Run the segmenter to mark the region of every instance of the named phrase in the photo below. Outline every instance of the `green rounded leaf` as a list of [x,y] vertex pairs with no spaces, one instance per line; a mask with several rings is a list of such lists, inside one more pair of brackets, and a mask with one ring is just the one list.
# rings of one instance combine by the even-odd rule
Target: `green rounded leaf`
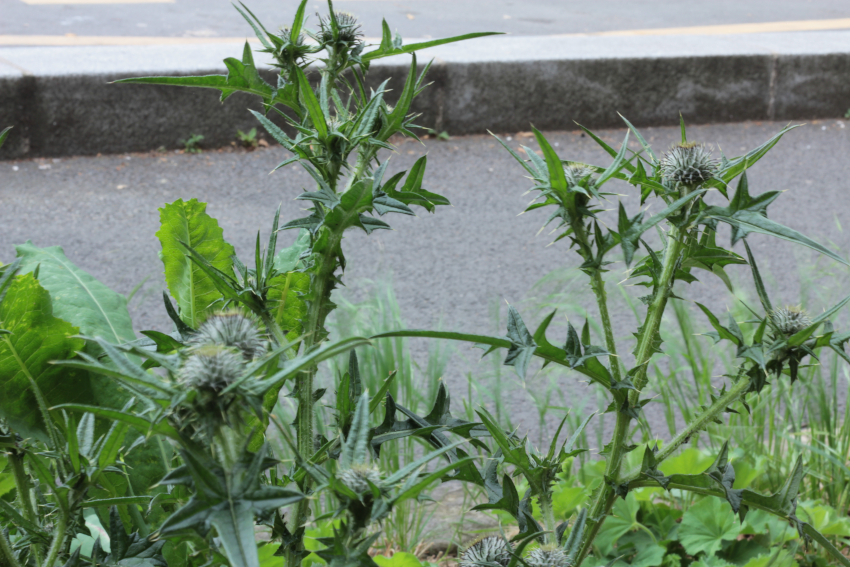
[[679,540],[689,555],[694,555],[703,552],[710,556],[720,550],[724,541],[734,541],[741,531],[741,527],[736,517],[727,503],[718,498],[707,497],[690,507],[685,513],[679,528]]

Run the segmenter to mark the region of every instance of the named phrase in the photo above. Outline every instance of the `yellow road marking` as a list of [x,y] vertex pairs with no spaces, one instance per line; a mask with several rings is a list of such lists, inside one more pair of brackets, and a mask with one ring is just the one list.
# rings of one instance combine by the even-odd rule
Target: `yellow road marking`
[[[818,31],[850,29],[850,18],[838,19],[776,22],[749,24],[734,24],[687,27],[608,31],[571,34],[563,34],[548,37],[615,36],[708,35],[751,34],[773,32]],[[32,35],[0,35],[0,46],[116,46],[244,43],[245,38],[235,37],[167,37],[145,36],[77,36],[72,33],[62,36]],[[58,3],[58,0],[23,0],[28,2]],[[172,2],[175,0],[142,0],[146,2]],[[122,0],[102,0],[114,3]],[[250,43],[258,42],[253,38],[249,38]],[[92,2],[101,0],[87,0]]]
[[712,25],[704,26],[628,30],[565,34],[561,36],[631,36],[654,35],[713,35],[746,34],[777,32],[812,31],[850,29],[850,17],[841,19],[792,21],[757,23]]
[[31,5],[44,5],[67,4],[137,4],[160,3],[174,3],[176,0],[21,0],[23,3]]

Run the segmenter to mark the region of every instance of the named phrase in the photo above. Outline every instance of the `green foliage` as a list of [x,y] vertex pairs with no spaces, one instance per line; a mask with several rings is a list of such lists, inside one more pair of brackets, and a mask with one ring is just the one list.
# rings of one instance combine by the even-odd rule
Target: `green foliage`
[[172,295],[177,302],[180,316],[184,323],[191,328],[197,328],[213,307],[214,303],[222,299],[222,294],[216,287],[211,276],[198,265],[187,252],[188,247],[213,267],[222,270],[230,269],[233,247],[224,240],[222,229],[218,226],[218,222],[206,213],[206,204],[193,199],[186,202],[180,199],[173,203],[165,205],[160,211],[161,228],[156,234],[162,246],[161,256],[165,269],[165,280]]
[[689,555],[696,556],[701,553],[708,555],[713,555],[721,549],[725,541],[734,541],[740,533],[740,527],[732,515],[725,513],[724,505],[720,500],[707,498],[690,507],[683,516],[678,535],[685,550]]
[[26,436],[34,436],[43,440],[55,440],[56,436],[51,419],[41,411],[45,408],[63,401],[91,400],[93,394],[85,372],[69,376],[49,362],[70,358],[86,344],[76,336],[80,330],[67,322],[54,316],[50,295],[31,274],[14,276],[0,304],[0,409],[3,419],[17,431]]
[[100,337],[117,344],[131,342],[136,339],[128,311],[126,297],[113,291],[69,261],[61,247],[38,248],[29,241],[25,244],[16,246],[17,255],[21,260],[19,273],[23,274],[38,271],[37,280],[49,293],[54,303],[54,315],[78,327],[83,334]]
[[[268,528],[287,565],[299,565],[309,552],[304,541],[311,499],[324,498],[335,504],[333,529],[319,537],[311,557],[341,565],[375,565],[369,551],[380,535],[373,528],[436,482],[456,477],[484,483],[472,459],[451,436],[477,443],[486,428],[451,416],[449,394],[441,387],[428,414],[420,416],[391,396],[395,371],[388,375],[369,398],[353,351],[341,388],[333,428],[322,429],[329,436],[314,436],[314,419],[325,391],[313,387],[318,364],[372,342],[356,336],[328,342],[325,320],[335,306],[330,298],[347,264],[341,243],[348,229],[390,229],[382,217],[390,213],[413,215],[413,204],[431,212],[449,201],[424,187],[425,157],[406,172],[391,172],[379,153],[395,134],[416,137],[412,103],[424,87],[429,64],[420,73],[414,56],[394,107],[385,102],[388,81],[367,95],[363,81],[371,60],[489,34],[474,34],[404,46],[400,37],[391,38],[386,22],[381,45],[367,50],[354,17],[330,9],[314,32],[304,29],[305,1],[299,6],[292,26],[271,35],[244,4],[237,7],[280,70],[274,87],[260,76],[247,42],[241,59],[226,59],[227,77],[147,77],[124,82],[217,88],[225,99],[238,90],[261,96],[265,112],[255,114],[263,127],[295,157],[280,166],[298,162],[316,182],[297,197],[311,204],[308,217],[281,223],[277,212],[263,246],[258,232],[252,267],[237,256],[203,202],[179,200],[161,207],[158,237],[170,299],[164,294],[165,308],[175,327],[170,333],[148,330],[136,339],[124,299],[72,264],[60,249],[19,245],[17,262],[0,270],[0,352],[3,465],[15,462],[13,489],[18,507],[0,503],[0,518],[10,531],[0,533],[0,564],[52,566],[93,564],[155,566],[167,564],[261,566],[255,532],[258,524]],[[381,446],[414,437],[434,449],[386,472],[379,468]],[[293,425],[273,420],[282,388],[299,403]],[[270,454],[271,424],[294,458],[283,464]],[[296,227],[300,234],[292,246],[278,250],[278,232]],[[152,451],[168,469],[150,479]],[[181,142],[189,153],[199,153],[200,134]],[[245,145],[256,146],[256,128],[238,135]],[[308,76],[314,63],[322,63],[318,87]],[[86,525],[100,531],[104,540],[88,537]],[[290,128],[282,130],[268,115],[282,119]],[[308,46],[303,33],[317,41]]]
[[240,130],[237,130],[237,138],[243,147],[250,150],[258,148],[259,142],[257,136],[257,132],[256,128],[251,128],[248,132],[244,132]]
[[[394,331],[377,337],[410,336],[452,339],[484,345],[488,353],[499,348],[508,349],[505,362],[524,376],[533,357],[575,369],[607,389],[612,400],[606,411],[617,415],[614,436],[602,451],[606,460],[602,478],[594,490],[577,554],[579,564],[594,548],[607,554],[618,539],[637,526],[637,508],[625,506],[635,489],[649,485],[722,497],[743,522],[751,508],[766,511],[786,520],[806,542],[814,539],[841,564],[850,564],[820,532],[797,517],[797,499],[803,476],[802,461],[798,458],[777,492],[770,497],[735,485],[736,472],[728,457],[728,446],[725,442],[713,462],[700,473],[664,474],[664,462],[681,445],[713,423],[722,424],[721,414],[749,410],[743,396],[763,390],[769,376],[782,377],[787,372],[794,383],[802,360],[825,346],[841,354],[850,335],[836,332],[829,320],[849,301],[845,298],[811,321],[801,314],[799,328],[779,322],[748,247],[748,260],[766,313],[758,316],[756,332],[746,336],[733,316],[724,325],[709,309],[699,305],[716,331],[707,335],[732,343],[741,362],[718,393],[707,392],[707,401],[665,448],[644,446],[641,463],[629,457],[636,447],[628,438],[630,421],[640,421],[650,398],[642,395],[648,380],[647,370],[654,356],[663,354],[660,326],[669,299],[680,299],[673,289],[675,281],[694,282],[693,267],[716,273],[729,286],[724,265],[746,263],[741,257],[715,244],[718,221],[731,225],[733,243],[756,231],[806,246],[846,265],[846,260],[802,234],[767,219],[766,208],[779,194],[775,192],[750,197],[745,170],[759,160],[789,128],[742,157],[714,161],[704,146],[689,143],[682,123],[683,143],[660,159],[639,132],[626,120],[627,125],[644,149],[628,158],[628,135],[618,151],[585,129],[615,160],[607,168],[562,160],[539,131],[534,133],[543,158],[531,148],[524,148],[528,162],[499,140],[530,176],[541,198],[526,209],[554,208],[545,225],[557,219],[560,232],[555,241],[567,238],[582,260],[580,269],[591,278],[606,348],[590,346],[590,334],[585,330],[580,338],[570,324],[564,348],[554,347],[545,335],[553,314],[548,315],[532,336],[512,306],[509,310],[507,338],[430,331]],[[533,464],[525,453],[520,453],[485,414],[479,414],[502,454],[504,470],[492,466],[486,475],[488,487],[497,485],[500,473],[505,477],[500,491],[490,495],[491,505],[515,516],[522,537],[541,530],[531,512],[530,497],[535,494],[550,545],[562,543],[553,512],[554,495],[534,480],[548,466],[541,461]],[[641,244],[648,251],[628,276],[652,292],[640,300],[648,307],[637,329],[634,366],[622,368],[611,324],[603,274],[613,262],[605,257],[619,246],[628,267]],[[653,196],[662,202],[662,211],[644,221],[643,212],[631,217],[620,202],[616,230],[603,228],[596,215],[603,210],[602,184],[612,179],[624,180],[640,190],[643,202]],[[682,525],[684,550],[695,553],[719,551],[722,541],[739,535],[729,524],[708,525],[691,517]],[[703,199],[708,190],[715,188],[725,195],[727,186],[737,175],[741,177],[729,207],[708,206]],[[630,541],[642,556],[630,558],[640,564],[652,564],[664,554],[663,548]],[[662,249],[656,251],[642,239],[647,229],[666,223]],[[522,499],[510,477],[522,475],[527,480],[528,491]],[[688,532],[699,523],[706,532]],[[608,356],[607,369],[597,358]]]
[[202,149],[199,144],[204,140],[205,136],[198,134],[193,134],[188,138],[179,140],[179,143],[184,146],[184,151],[188,153],[195,154],[202,153]]
[[[161,208],[159,238],[169,296],[163,298],[175,329],[134,334],[124,299],[69,262],[61,249],[21,245],[16,263],[0,268],[0,464],[12,474],[0,471],[0,562],[11,565],[265,566],[279,556],[287,567],[322,562],[339,567],[418,566],[414,557],[373,558],[373,550],[395,513],[426,499],[425,491],[438,482],[461,481],[486,499],[474,508],[494,512],[520,528],[512,539],[492,535],[499,566],[658,565],[787,565],[812,545],[841,565],[850,563],[834,543],[850,534],[847,518],[817,503],[802,502],[803,458],[788,459],[772,483],[759,482],[763,462],[742,460],[718,431],[725,414],[742,415],[774,384],[795,385],[824,348],[849,363],[844,347],[850,337],[833,323],[850,295],[812,317],[792,309],[777,310],[747,242],[746,259],[715,242],[719,223],[731,226],[733,245],[753,232],[785,239],[847,266],[843,257],[793,229],[767,219],[767,209],[779,192],[751,196],[746,173],[791,127],[739,157],[715,159],[705,145],[690,143],[682,120],[682,142],[660,157],[631,122],[619,150],[585,130],[613,160],[604,167],[564,160],[537,129],[526,159],[499,140],[529,176],[538,198],[527,211],[548,207],[557,237],[575,251],[597,301],[580,330],[568,322],[563,340],[553,339],[554,310],[531,328],[510,305],[505,336],[385,328],[331,339],[327,321],[347,265],[343,243],[349,230],[388,230],[387,214],[415,215],[414,205],[432,213],[450,201],[426,188],[424,156],[407,171],[391,172],[385,154],[395,136],[417,137],[413,102],[425,87],[430,64],[419,70],[414,50],[489,34],[480,33],[405,45],[384,21],[380,45],[367,47],[355,17],[329,8],[314,30],[306,30],[303,0],[290,27],[271,34],[244,4],[237,7],[278,69],[274,85],[260,75],[247,42],[240,59],[226,59],[227,76],[144,77],[121,82],[215,88],[224,100],[237,91],[260,96],[264,109],[253,116],[293,156],[280,164],[302,166],[315,183],[295,198],[309,203],[306,217],[281,222],[278,209],[264,242],[258,232],[251,262],[239,258],[203,202],[178,200]],[[601,410],[615,419],[610,443],[600,443],[601,462],[586,461],[586,429],[593,416],[565,415],[553,435],[535,445],[501,423],[500,408],[454,408],[445,382],[433,383],[411,397],[411,373],[394,353],[359,357],[355,348],[396,348],[408,336],[471,342],[489,354],[499,349],[521,380],[541,366],[590,379],[607,399]],[[718,390],[706,384],[686,422],[665,445],[633,442],[632,433],[646,428],[651,373],[667,355],[660,328],[670,300],[681,300],[682,284],[697,283],[696,268],[716,275],[731,289],[727,266],[749,264],[761,309],[720,317],[701,304],[716,345],[731,346],[729,373]],[[629,269],[627,280],[646,288],[630,358],[612,326],[605,276],[621,258]],[[367,92],[365,78],[373,59],[412,53],[395,105],[387,104],[390,80]],[[632,185],[641,202],[657,201],[652,217],[618,203],[615,223],[600,218],[616,196],[607,182]],[[720,441],[709,456],[682,447],[707,429]],[[710,190],[726,197],[735,178],[740,178],[727,207],[705,202]],[[318,366],[328,360],[333,370],[328,387],[318,388]],[[278,250],[278,234],[293,228],[299,233],[291,247]],[[472,545],[460,558],[463,565],[480,565]],[[293,414],[282,420],[281,392],[292,400]],[[183,142],[189,152],[199,151],[197,135]],[[156,463],[168,469],[151,489]],[[406,461],[386,449],[404,444]],[[86,525],[102,532],[105,539],[91,540]],[[627,146],[632,135],[642,148],[636,153]],[[272,541],[257,545],[258,528]],[[255,140],[256,128],[241,138]]]

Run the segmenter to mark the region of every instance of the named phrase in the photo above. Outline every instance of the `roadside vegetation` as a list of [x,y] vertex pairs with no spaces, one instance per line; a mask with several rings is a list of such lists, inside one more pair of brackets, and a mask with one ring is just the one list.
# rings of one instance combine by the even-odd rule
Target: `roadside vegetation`
[[[293,156],[274,168],[303,167],[315,183],[297,196],[309,209],[302,218],[284,219],[272,209],[251,257],[238,258],[217,221],[196,198],[163,204],[157,234],[167,287],[162,304],[174,326],[137,333],[127,310],[128,300],[73,264],[73,250],[20,243],[13,262],[0,268],[0,567],[159,566],[413,567],[430,562],[454,562],[466,567],[664,566],[669,567],[848,565],[850,425],[847,421],[847,261],[841,254],[768,217],[767,208],[782,193],[749,186],[747,173],[794,125],[738,157],[713,152],[707,142],[690,140],[683,120],[680,141],[671,148],[652,148],[630,122],[619,148],[584,130],[611,158],[604,164],[579,163],[557,154],[541,132],[532,130],[539,150],[501,145],[517,161],[517,191],[531,190],[538,198],[527,208],[551,229],[570,267],[556,266],[522,304],[494,310],[494,335],[406,328],[388,284],[376,284],[364,300],[345,293],[346,234],[389,229],[393,215],[436,213],[450,201],[428,189],[425,156],[404,172],[393,167],[391,138],[418,136],[414,100],[428,85],[429,64],[419,67],[415,50],[490,35],[483,32],[407,45],[384,21],[380,44],[366,46],[355,16],[329,8],[311,31],[305,27],[306,0],[289,27],[270,33],[243,4],[237,7],[280,72],[274,84],[260,76],[248,43],[240,59],[226,59],[227,76],[131,78],[121,82],[218,89],[224,102],[236,91],[260,97],[265,112],[253,112],[261,128]],[[805,297],[778,299],[746,240],[751,233],[787,241],[822,258],[804,277],[819,279]],[[411,53],[405,80],[368,87],[369,66],[376,59]],[[721,314],[700,303],[700,279],[718,278],[730,289],[730,310]],[[538,413],[531,437],[511,413],[525,398]],[[656,212],[627,211],[615,190],[632,192]],[[625,336],[614,327],[612,313],[633,312],[636,322]],[[443,380],[455,363],[467,374],[464,390]],[[653,431],[647,416],[662,415],[669,431]],[[451,489],[462,494],[449,509],[438,501]],[[427,339],[427,354],[411,352],[410,339]],[[256,129],[238,135],[245,147],[255,147]],[[296,234],[290,247],[277,247],[282,230]],[[197,134],[184,142],[187,152],[200,152]],[[731,232],[731,246],[717,240],[720,227]]]

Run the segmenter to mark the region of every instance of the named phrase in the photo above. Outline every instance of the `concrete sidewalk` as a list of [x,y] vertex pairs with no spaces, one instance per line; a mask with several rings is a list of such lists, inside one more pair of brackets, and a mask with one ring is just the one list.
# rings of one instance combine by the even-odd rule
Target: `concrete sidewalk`
[[[430,77],[434,84],[421,96],[414,110],[421,113],[420,125],[454,134],[527,131],[531,123],[542,129],[574,129],[574,120],[590,127],[617,127],[619,111],[637,125],[677,124],[680,111],[691,124],[755,120],[800,120],[842,117],[850,106],[850,30],[751,34],[622,36],[499,36],[429,49],[420,54],[420,63],[435,58]],[[237,93],[221,108],[217,91],[141,85],[109,85],[108,81],[133,76],[225,73],[222,58],[241,56],[241,44],[212,42],[189,45],[161,45],[110,47],[0,47],[0,124],[16,126],[0,155],[4,158],[112,153],[177,147],[178,140],[195,133],[204,134],[207,147],[225,146],[235,139],[236,128],[246,130],[257,124],[246,109],[259,107],[256,100]],[[391,76],[398,92],[410,58],[401,56],[375,62],[370,80],[374,85]],[[272,70],[263,71],[272,81]]]

